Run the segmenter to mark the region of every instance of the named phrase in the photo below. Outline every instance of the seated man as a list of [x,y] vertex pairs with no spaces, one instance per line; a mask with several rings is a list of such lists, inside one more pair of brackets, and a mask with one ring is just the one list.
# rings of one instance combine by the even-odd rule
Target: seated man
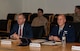
[[18,14],[17,17],[18,15],[17,19],[17,23],[15,24],[14,25],[10,33],[10,35],[11,33],[10,38],[15,39],[23,38],[24,37],[29,39],[33,37],[32,30],[31,31],[31,26],[27,23],[25,22],[26,20],[25,16],[22,14]]
[[[47,24],[48,20],[43,16],[43,9],[39,8],[38,11],[38,16],[37,17],[33,19],[31,26],[35,26],[33,27],[38,26],[44,26],[45,28],[44,27],[45,31],[47,31]],[[46,33],[48,32],[44,32]]]
[[66,21],[66,17],[63,15],[59,15],[57,19],[57,23],[59,24],[53,27],[48,39],[49,40],[57,41],[61,41],[62,40],[63,32],[66,31],[67,31],[67,34],[65,35],[66,37],[66,41],[69,42],[74,42],[75,40],[75,32],[73,26],[67,24]]

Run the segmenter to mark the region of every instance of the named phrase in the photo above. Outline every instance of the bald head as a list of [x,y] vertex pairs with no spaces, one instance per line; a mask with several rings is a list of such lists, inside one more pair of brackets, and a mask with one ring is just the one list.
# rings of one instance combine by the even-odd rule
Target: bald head
[[65,15],[61,14],[60,14],[57,19],[57,22],[59,26],[61,26],[65,25],[66,21],[66,19]]

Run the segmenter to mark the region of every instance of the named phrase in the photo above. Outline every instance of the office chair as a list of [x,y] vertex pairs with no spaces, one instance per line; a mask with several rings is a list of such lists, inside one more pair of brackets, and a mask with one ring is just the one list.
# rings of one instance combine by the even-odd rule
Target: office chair
[[41,38],[45,36],[44,26],[39,26],[37,27],[32,27],[33,34],[33,38]]
[[7,16],[7,20],[15,20],[15,17],[16,13],[9,13]]
[[7,38],[8,36],[9,38],[11,26],[11,20],[0,20],[0,38],[5,37]]
[[37,13],[33,13],[30,17],[30,19],[29,23],[31,24],[34,18],[37,17]]

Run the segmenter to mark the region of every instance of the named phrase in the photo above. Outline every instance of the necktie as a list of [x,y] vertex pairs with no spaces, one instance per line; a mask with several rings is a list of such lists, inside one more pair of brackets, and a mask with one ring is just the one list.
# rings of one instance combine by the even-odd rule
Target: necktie
[[19,30],[20,34],[20,37],[22,35],[21,30],[22,32],[21,27],[20,25],[20,32]]

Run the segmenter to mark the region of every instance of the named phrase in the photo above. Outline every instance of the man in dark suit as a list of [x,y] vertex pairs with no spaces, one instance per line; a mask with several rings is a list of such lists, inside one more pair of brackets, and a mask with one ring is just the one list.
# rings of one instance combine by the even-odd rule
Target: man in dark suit
[[58,25],[56,25],[53,27],[48,39],[50,40],[57,41],[61,41],[62,40],[63,32],[66,31],[68,33],[64,36],[66,36],[66,41],[69,42],[74,42],[75,40],[75,32],[73,26],[66,23],[66,17],[65,16],[61,14],[61,15],[58,16],[57,21]]
[[22,37],[27,38],[29,39],[33,37],[31,27],[28,23],[25,22],[26,20],[25,16],[22,14],[18,14],[17,17],[17,23],[15,24],[14,25],[10,33],[10,35],[11,33],[10,38],[15,39],[24,38]]

